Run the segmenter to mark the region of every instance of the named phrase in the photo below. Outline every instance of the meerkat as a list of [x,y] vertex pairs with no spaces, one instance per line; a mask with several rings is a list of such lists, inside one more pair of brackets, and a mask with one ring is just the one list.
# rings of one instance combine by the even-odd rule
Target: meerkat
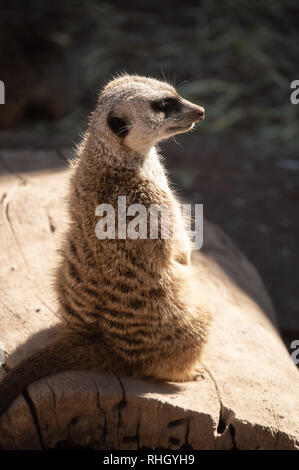
[[[195,268],[190,261],[191,243],[181,215],[180,202],[169,185],[165,170],[155,146],[158,142],[180,133],[188,132],[196,123],[204,119],[205,109],[182,98],[170,84],[147,77],[124,75],[109,81],[100,94],[96,108],[90,118],[88,128],[73,163],[68,205],[70,225],[61,248],[61,259],[56,273],[55,287],[59,304],[59,315],[62,319],[61,332],[54,342],[33,354],[7,373],[0,385],[0,416],[25,387],[43,377],[67,370],[92,370],[174,382],[194,380],[198,373],[197,366],[206,340],[211,315],[197,296]],[[169,237],[162,239],[160,231],[157,239],[133,239],[119,237],[117,231],[114,239],[100,239],[95,235],[96,207],[102,203],[108,203],[114,207],[117,215],[117,202],[120,195],[126,196],[127,204],[141,204],[147,208],[151,205],[166,206],[170,211]]]

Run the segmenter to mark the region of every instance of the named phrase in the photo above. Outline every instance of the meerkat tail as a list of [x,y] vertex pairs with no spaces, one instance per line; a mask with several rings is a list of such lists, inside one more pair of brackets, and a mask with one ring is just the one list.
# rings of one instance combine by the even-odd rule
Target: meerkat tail
[[[67,370],[81,370],[104,369],[105,360],[99,361],[99,339],[75,335],[73,334],[65,333],[58,338],[53,342],[42,349],[34,353],[8,372],[1,382],[0,391],[0,418],[12,402],[30,384],[46,376],[52,375]],[[94,356],[95,342],[97,345],[97,361]],[[102,364],[98,368],[96,364]]]

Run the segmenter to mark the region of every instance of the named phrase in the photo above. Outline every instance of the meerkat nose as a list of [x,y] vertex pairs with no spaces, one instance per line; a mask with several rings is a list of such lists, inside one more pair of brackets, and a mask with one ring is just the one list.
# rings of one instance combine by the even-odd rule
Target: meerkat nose
[[198,118],[201,120],[203,120],[205,116],[205,109],[203,107],[199,106],[198,105],[197,112]]
[[195,122],[201,121],[204,119],[205,115],[205,109],[201,106],[191,103],[189,104],[190,114],[190,119],[194,120],[192,121]]

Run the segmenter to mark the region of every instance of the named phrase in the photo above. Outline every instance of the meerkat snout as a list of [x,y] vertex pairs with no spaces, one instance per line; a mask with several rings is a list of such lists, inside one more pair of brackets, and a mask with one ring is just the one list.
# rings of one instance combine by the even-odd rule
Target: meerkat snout
[[180,97],[180,101],[181,107],[180,112],[177,114],[176,119],[173,119],[175,125],[173,125],[173,121],[167,130],[170,132],[170,136],[175,134],[188,132],[190,130],[194,127],[195,123],[199,122],[203,120],[205,116],[205,110],[203,107],[199,106],[181,98]]
[[109,83],[100,94],[98,106],[95,112],[95,123],[103,123],[99,133],[105,133],[107,128],[110,138],[114,139],[115,145],[123,145],[138,153],[147,153],[157,143],[174,135],[187,132],[198,122],[203,121],[205,114],[204,108],[188,101],[181,97],[173,87],[167,83],[150,78],[124,75]]
[[202,107],[197,105],[193,105],[191,108],[192,118],[193,116],[194,122],[198,122],[203,120],[205,117],[205,109]]

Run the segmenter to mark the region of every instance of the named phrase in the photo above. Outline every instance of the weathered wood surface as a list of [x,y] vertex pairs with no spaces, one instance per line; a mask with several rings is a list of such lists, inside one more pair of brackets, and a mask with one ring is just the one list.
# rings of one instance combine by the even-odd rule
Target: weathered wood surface
[[[162,447],[176,449],[186,445],[196,449],[299,449],[299,421],[298,372],[273,325],[276,320],[271,302],[256,271],[219,228],[204,222],[204,249],[196,254],[198,265],[198,288],[216,314],[203,361],[203,378],[196,382],[181,384],[156,384],[151,382],[87,372],[67,372],[33,383],[12,405],[0,422],[0,447],[7,449],[67,448],[81,446],[104,449],[135,449],[143,447]],[[0,158],[0,242],[1,246],[0,283],[1,324],[0,339],[4,344],[6,355],[6,366],[0,370],[0,379],[7,369],[51,339],[60,324],[56,314],[55,296],[51,286],[51,274],[56,261],[55,251],[66,222],[62,201],[67,185],[68,172],[63,170],[61,156],[56,152],[38,152],[2,151]]]

